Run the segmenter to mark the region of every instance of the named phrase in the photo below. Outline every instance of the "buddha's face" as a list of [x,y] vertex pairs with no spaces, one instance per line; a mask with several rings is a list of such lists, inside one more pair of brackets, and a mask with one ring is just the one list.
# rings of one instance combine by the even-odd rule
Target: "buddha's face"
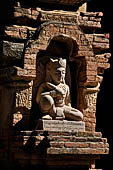
[[52,67],[50,73],[51,77],[55,84],[60,84],[58,83],[64,82],[65,76],[66,71],[64,67],[57,67],[59,68]]

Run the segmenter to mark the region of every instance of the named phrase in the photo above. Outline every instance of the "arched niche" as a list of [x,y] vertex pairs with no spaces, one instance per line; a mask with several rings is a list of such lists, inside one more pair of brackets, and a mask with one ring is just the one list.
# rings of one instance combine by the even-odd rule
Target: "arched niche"
[[70,37],[66,35],[57,35],[59,36],[54,36],[49,43],[49,44],[46,50],[39,50],[41,51],[37,54],[36,69],[37,67],[36,75],[36,79],[34,80],[33,91],[33,107],[34,107],[33,111],[35,114],[39,114],[39,115],[36,115],[37,119],[41,117],[40,116],[40,112],[35,100],[36,100],[37,89],[42,82],[45,81],[45,73],[46,65],[49,59],[49,58],[60,57],[65,58],[67,61],[66,81],[66,84],[68,84],[70,88],[71,100],[72,107],[79,109],[78,106],[79,106],[79,102],[78,98],[79,94],[79,74],[81,62],[82,62],[80,57],[78,57],[78,52],[79,48],[78,45],[75,40]]
[[[32,101],[33,103],[31,111],[33,113],[35,113],[35,118],[39,112],[37,108],[36,101],[36,95],[37,89],[42,80],[43,82],[44,80],[44,74],[45,66],[49,58],[49,57],[56,56],[62,57],[67,59],[68,67],[67,76],[67,83],[70,87],[71,92],[72,106],[82,111],[85,116],[85,113],[84,111],[87,104],[85,103],[87,102],[85,96],[84,92],[85,86],[89,85],[90,83],[88,80],[88,74],[89,61],[91,63],[95,62],[94,54],[90,43],[87,39],[85,35],[77,25],[69,26],[71,25],[65,24],[67,25],[49,23],[49,24],[44,25],[37,31],[35,35],[35,39],[31,40],[28,41],[27,45],[28,45],[25,52],[25,56],[28,55],[28,52],[33,53],[33,56],[36,60],[36,78],[34,79],[33,88]],[[63,26],[65,28],[65,32],[63,28]],[[96,80],[94,82],[96,85]]]
[[[36,78],[34,81],[34,87],[36,88],[44,81],[46,65],[50,57],[51,58],[58,57],[65,58],[67,61],[66,79],[66,84],[68,84],[70,88],[71,94],[74,92],[74,95],[71,95],[72,101],[72,103],[73,107],[77,107],[77,89],[78,83],[77,85],[78,79],[78,70],[80,61],[76,61],[76,59],[72,60],[72,58],[71,57],[76,54],[78,50],[78,46],[75,41],[71,38],[67,36],[61,35],[57,36],[55,36],[50,42],[46,50],[39,51],[41,52],[37,54],[37,67],[36,65],[37,70],[36,75],[37,73]],[[36,95],[36,91],[34,94],[33,100],[35,101]]]

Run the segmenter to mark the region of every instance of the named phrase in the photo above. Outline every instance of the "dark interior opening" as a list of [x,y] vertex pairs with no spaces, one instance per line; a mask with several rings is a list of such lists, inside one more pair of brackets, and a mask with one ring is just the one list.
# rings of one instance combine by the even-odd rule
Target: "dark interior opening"
[[77,95],[78,83],[77,79],[78,81],[78,72],[77,63],[75,61],[71,62],[71,61],[67,64],[69,64],[70,74],[70,81],[69,79],[70,83],[69,87],[70,85],[70,90],[71,104],[73,108],[77,108]]

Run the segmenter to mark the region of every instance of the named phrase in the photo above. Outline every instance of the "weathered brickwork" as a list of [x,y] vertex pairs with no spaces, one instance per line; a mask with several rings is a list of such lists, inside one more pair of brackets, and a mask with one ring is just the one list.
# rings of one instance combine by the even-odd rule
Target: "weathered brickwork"
[[[42,164],[47,166],[48,165],[53,165],[58,167],[59,166],[63,164],[69,166],[69,165],[88,164],[92,167],[93,161],[94,158],[99,159],[98,154],[106,154],[108,151],[108,147],[109,147],[105,138],[100,138],[102,137],[101,133],[78,132],[68,133],[70,132],[54,132],[48,131],[47,133],[43,131],[35,131],[33,132],[29,131],[25,131],[18,135],[14,137],[16,138],[12,138],[13,145],[12,146],[12,153],[14,153],[17,160],[21,162],[21,166],[25,166],[26,163],[30,161],[30,165],[39,163],[40,165]],[[31,148],[32,146],[32,151],[34,150],[37,152],[30,152],[30,155],[26,154],[26,150],[30,150]],[[44,142],[46,147],[44,149],[42,154],[40,155],[42,148],[43,142]],[[43,162],[41,161],[46,155],[46,161]],[[34,157],[35,159],[36,160],[31,159],[31,154],[33,159]],[[21,157],[23,157],[24,161],[21,160]],[[65,156],[61,154],[64,152]],[[66,161],[68,158],[68,162]],[[80,154],[79,155],[79,156],[76,155]]]
[[[13,13],[10,18],[10,24],[0,27],[0,113],[0,139],[5,147],[0,147],[0,160],[8,160],[9,154],[12,160],[16,161],[24,167],[29,165],[29,160],[31,165],[42,165],[44,160],[46,165],[53,166],[60,165],[86,165],[91,169],[89,170],[95,169],[95,160],[99,159],[99,155],[104,154],[108,154],[109,150],[109,146],[106,139],[99,133],[95,133],[96,121],[96,103],[100,85],[103,79],[104,70],[110,68],[109,59],[111,56],[109,49],[109,41],[110,35],[107,33],[101,33],[101,21],[103,14],[102,12],[80,12],[78,7],[81,3],[87,1],[81,0],[47,0],[38,0],[34,2],[32,7],[29,3],[26,7],[26,2],[17,1],[13,7]],[[35,104],[37,87],[40,83],[40,77],[43,78],[43,71],[46,65],[40,65],[40,58],[43,58],[43,64],[47,60],[46,56],[51,54],[52,55],[61,55],[69,61],[75,63],[76,67],[74,71],[72,79],[76,82],[76,86],[73,90],[73,95],[76,99],[76,107],[83,113],[85,125],[85,132],[77,132],[73,134],[66,132],[49,132],[45,136],[43,131],[37,131],[32,135],[32,131],[26,131],[31,128],[29,123],[31,118],[33,116],[38,114],[36,102]],[[40,155],[43,141],[46,146],[41,158]],[[46,5],[50,5],[51,10],[46,8],[40,8],[40,2],[42,7],[46,2]],[[26,148],[30,150],[29,146],[34,150],[30,154],[26,153]],[[73,7],[78,10],[72,11],[66,10],[67,6],[73,9]],[[55,5],[63,9],[61,10],[53,9]],[[29,144],[29,138],[35,142],[31,144]],[[17,131],[19,135],[14,134]],[[5,152],[1,151],[5,148]],[[69,157],[70,163],[67,161]],[[32,112],[35,114],[32,116]]]

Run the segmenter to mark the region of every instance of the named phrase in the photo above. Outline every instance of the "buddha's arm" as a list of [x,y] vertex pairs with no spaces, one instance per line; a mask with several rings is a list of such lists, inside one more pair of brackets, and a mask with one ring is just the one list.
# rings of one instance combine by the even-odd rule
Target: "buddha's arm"
[[[40,100],[42,96],[49,95],[52,97],[56,97],[57,96],[55,88],[56,88],[56,86],[52,84],[51,87],[51,89],[47,82],[42,84],[41,84],[39,88],[38,89],[36,98],[36,102],[39,103],[40,103]],[[51,84],[51,83],[50,82],[50,84]],[[54,87],[54,88],[53,89],[53,87]]]

